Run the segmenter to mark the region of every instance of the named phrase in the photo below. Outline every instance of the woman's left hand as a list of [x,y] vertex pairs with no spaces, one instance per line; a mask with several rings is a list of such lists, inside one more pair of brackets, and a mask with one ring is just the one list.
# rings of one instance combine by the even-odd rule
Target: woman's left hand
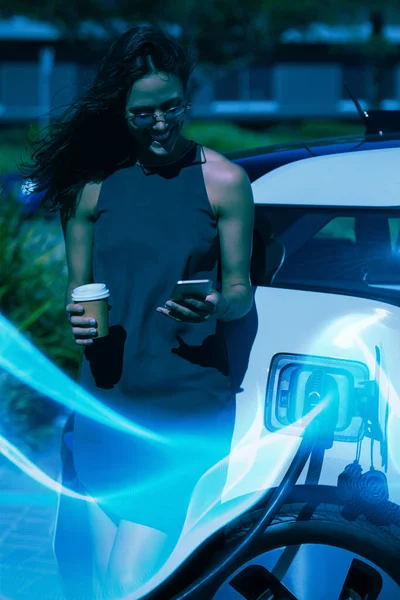
[[178,322],[201,323],[213,316],[217,317],[227,311],[228,306],[227,299],[213,288],[204,300],[204,301],[194,298],[189,297],[179,301],[180,302],[169,300],[164,307],[158,307],[157,311],[166,316]]

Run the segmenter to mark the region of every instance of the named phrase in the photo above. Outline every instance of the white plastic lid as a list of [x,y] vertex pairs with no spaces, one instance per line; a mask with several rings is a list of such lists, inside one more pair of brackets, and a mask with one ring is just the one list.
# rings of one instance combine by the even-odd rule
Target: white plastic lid
[[89,284],[77,287],[73,291],[71,296],[72,300],[76,302],[94,300],[106,298],[110,296],[110,293],[105,284],[101,283],[96,283],[94,284]]

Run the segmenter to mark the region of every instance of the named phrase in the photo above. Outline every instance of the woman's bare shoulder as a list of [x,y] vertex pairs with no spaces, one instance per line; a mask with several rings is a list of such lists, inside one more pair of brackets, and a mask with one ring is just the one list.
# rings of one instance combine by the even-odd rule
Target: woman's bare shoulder
[[231,161],[223,155],[209,148],[203,146],[203,149],[206,161],[204,165],[204,171],[212,181],[230,183],[241,179],[246,176],[245,170],[239,165]]
[[214,215],[217,217],[223,210],[232,205],[236,196],[240,197],[249,195],[251,187],[246,171],[240,166],[232,162],[222,155],[213,150],[203,147],[206,161],[203,165],[203,173],[209,200],[213,208]]

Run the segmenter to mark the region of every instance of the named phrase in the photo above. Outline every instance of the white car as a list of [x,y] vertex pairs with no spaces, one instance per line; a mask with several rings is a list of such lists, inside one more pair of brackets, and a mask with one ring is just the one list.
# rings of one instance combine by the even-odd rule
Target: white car
[[[256,230],[260,235],[270,235],[270,241],[264,239],[266,271],[278,270],[263,283],[262,265],[259,275],[261,285],[256,287],[255,298],[258,326],[242,386],[244,395],[252,394],[255,383],[265,393],[267,431],[278,431],[303,416],[308,376],[319,366],[330,379],[331,392],[340,395],[339,417],[335,431],[335,463],[340,459],[347,464],[355,459],[354,444],[364,436],[360,458],[365,470],[370,468],[370,449],[364,438],[372,432],[375,438],[374,466],[389,471],[390,498],[400,505],[400,445],[396,445],[396,434],[400,434],[400,335],[400,171],[396,167],[400,159],[400,148],[318,157],[292,163],[270,172],[253,183],[253,191],[257,207]],[[322,472],[322,483],[332,484],[331,476]],[[275,264],[268,265],[270,255]]]
[[[231,481],[241,481],[230,495],[254,493],[265,488],[268,473],[268,486],[278,485],[293,454],[293,438],[299,441],[307,413],[325,400],[331,408],[307,468],[298,480],[297,509],[286,506],[264,536],[264,547],[257,546],[257,559],[249,563],[266,569],[258,574],[264,582],[259,598],[287,598],[299,600],[388,599],[400,598],[399,575],[393,580],[400,553],[400,465],[400,168],[400,147],[311,157],[286,164],[256,179],[252,184],[256,204],[255,247],[253,258],[253,281],[255,285],[255,309],[241,322],[233,322],[229,328],[232,361],[240,366],[243,356],[237,357],[239,347],[248,347],[238,399],[237,443],[256,422],[260,438],[267,440],[263,456],[257,446],[245,465],[231,469]],[[251,598],[252,580],[240,588],[246,572],[242,564],[233,590],[225,584],[215,596],[216,600]],[[243,526],[239,520],[229,527],[232,534]],[[384,568],[391,563],[391,578]],[[275,460],[280,469],[271,468]],[[305,511],[301,522],[295,520]]]

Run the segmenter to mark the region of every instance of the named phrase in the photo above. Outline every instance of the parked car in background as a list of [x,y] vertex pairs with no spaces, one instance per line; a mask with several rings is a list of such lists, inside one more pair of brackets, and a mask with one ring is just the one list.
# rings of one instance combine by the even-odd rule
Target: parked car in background
[[23,179],[17,171],[9,174],[0,174],[0,198],[15,197],[22,209],[23,215],[28,219],[42,217],[48,219],[52,219],[58,214],[41,209],[40,204],[45,192],[35,192],[35,184],[29,179]]

